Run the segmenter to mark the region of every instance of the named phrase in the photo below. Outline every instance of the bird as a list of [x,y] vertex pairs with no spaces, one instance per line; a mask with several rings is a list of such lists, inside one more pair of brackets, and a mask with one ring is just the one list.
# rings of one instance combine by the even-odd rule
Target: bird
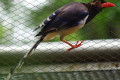
[[[60,8],[55,11],[49,16],[37,27],[36,27],[34,31],[38,30],[40,29],[40,31],[34,36],[39,37],[38,39],[33,46],[23,57],[16,66],[12,69],[10,69],[10,72],[7,77],[6,80],[9,80],[16,69],[22,68],[21,67],[23,64],[26,58],[32,55],[39,44],[43,41],[47,41],[52,39],[57,36],[60,36],[60,40],[65,43],[69,45],[70,46],[72,47],[66,50],[69,51],[76,48],[80,47],[84,41],[84,40],[79,43],[79,39],[75,45],[74,45],[65,40],[65,38],[66,36],[71,34],[81,29],[84,25],[88,23],[99,13],[105,8],[110,7],[114,7],[115,5],[113,3],[107,2],[104,0],[93,0],[88,3],[73,2],[65,5],[64,6]],[[41,29],[39,28],[43,28]]]
[[40,42],[45,41],[51,40],[52,39],[57,36],[60,36],[60,40],[65,43],[69,45],[70,46],[72,47],[66,50],[69,51],[76,48],[80,47],[84,41],[81,41],[81,43],[79,43],[79,39],[75,45],[73,45],[67,41],[65,39],[66,36],[71,34],[79,30],[86,24],[92,20],[95,16],[105,8],[110,7],[114,7],[115,5],[113,3],[107,2],[103,0],[94,0],[90,2],[86,4],[87,3],[74,2],[67,4],[64,6],[60,8],[51,14],[48,18],[44,20],[41,25],[37,27],[34,31],[35,31],[42,27],[41,31],[35,36],[40,36],[39,40],[36,43],[33,47],[33,49],[37,49],[36,48]]

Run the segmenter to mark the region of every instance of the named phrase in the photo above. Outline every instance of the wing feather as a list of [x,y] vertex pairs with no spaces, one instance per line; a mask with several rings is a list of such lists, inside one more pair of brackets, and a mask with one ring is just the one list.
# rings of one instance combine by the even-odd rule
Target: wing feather
[[60,13],[60,10],[57,10],[54,12],[47,18],[36,28],[33,30],[35,31],[39,29],[41,27],[48,25],[51,21],[52,20]]
[[[42,29],[36,36],[43,35],[41,34],[47,33],[58,30],[60,30],[72,27],[76,25],[78,25],[79,22],[83,20],[84,20],[85,17],[89,15],[87,7],[83,4],[82,3],[74,2],[75,3],[68,4],[64,6],[57,11],[59,11],[56,16],[52,17],[54,16],[50,16],[48,17],[52,19],[48,22],[47,21],[47,23]],[[47,20],[48,21],[47,18],[44,22]]]

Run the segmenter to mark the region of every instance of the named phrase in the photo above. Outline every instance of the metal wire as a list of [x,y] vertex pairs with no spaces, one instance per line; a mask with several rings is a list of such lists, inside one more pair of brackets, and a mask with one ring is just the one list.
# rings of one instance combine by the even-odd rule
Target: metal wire
[[[66,49],[70,48],[69,47],[69,46],[62,42],[61,43],[58,37],[55,38],[55,39],[48,42],[42,42],[38,47],[34,55],[30,56],[29,58],[25,60],[25,65],[20,70],[16,71],[11,80],[66,80],[120,80],[119,73],[120,75],[120,53],[120,38],[120,31],[119,33],[120,27],[119,28],[120,11],[119,0],[113,0],[115,1],[110,0],[110,2],[112,2],[117,6],[113,8],[109,8],[104,10],[99,14],[88,24],[82,29],[81,30],[66,37],[66,40],[70,41],[73,45],[78,40],[85,40],[85,41],[81,47],[70,52],[66,52]],[[86,3],[92,1],[90,0],[0,0],[0,80],[4,80],[9,72],[9,70],[15,66],[19,61],[29,50],[32,46],[37,40],[38,39],[34,37],[37,32],[33,32],[34,29],[46,18],[53,12],[57,9],[66,4],[72,2],[84,2]]]

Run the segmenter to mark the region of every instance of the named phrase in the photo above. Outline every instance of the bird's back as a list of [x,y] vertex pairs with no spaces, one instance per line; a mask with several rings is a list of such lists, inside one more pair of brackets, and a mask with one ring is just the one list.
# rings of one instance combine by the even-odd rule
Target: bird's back
[[[61,29],[62,26],[62,29],[72,27],[70,26],[74,26],[75,23],[80,20],[85,18],[85,17],[88,13],[88,9],[87,8],[83,3],[77,2],[74,2],[67,4],[59,9],[57,10],[60,12],[54,19],[49,22],[50,23],[43,27],[43,29],[41,31],[41,33],[51,29],[54,28],[52,29],[56,28],[57,30]],[[86,15],[85,13],[86,10]],[[64,26],[66,27],[63,27]]]

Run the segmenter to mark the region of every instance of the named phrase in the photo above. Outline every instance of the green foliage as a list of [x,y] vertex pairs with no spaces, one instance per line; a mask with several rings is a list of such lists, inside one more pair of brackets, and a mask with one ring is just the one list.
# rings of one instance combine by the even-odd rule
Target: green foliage
[[4,36],[5,30],[1,24],[0,25],[0,41]]
[[4,5],[5,10],[8,11],[9,11],[9,9],[13,6],[12,1],[14,0],[0,0],[0,3],[1,1]]

